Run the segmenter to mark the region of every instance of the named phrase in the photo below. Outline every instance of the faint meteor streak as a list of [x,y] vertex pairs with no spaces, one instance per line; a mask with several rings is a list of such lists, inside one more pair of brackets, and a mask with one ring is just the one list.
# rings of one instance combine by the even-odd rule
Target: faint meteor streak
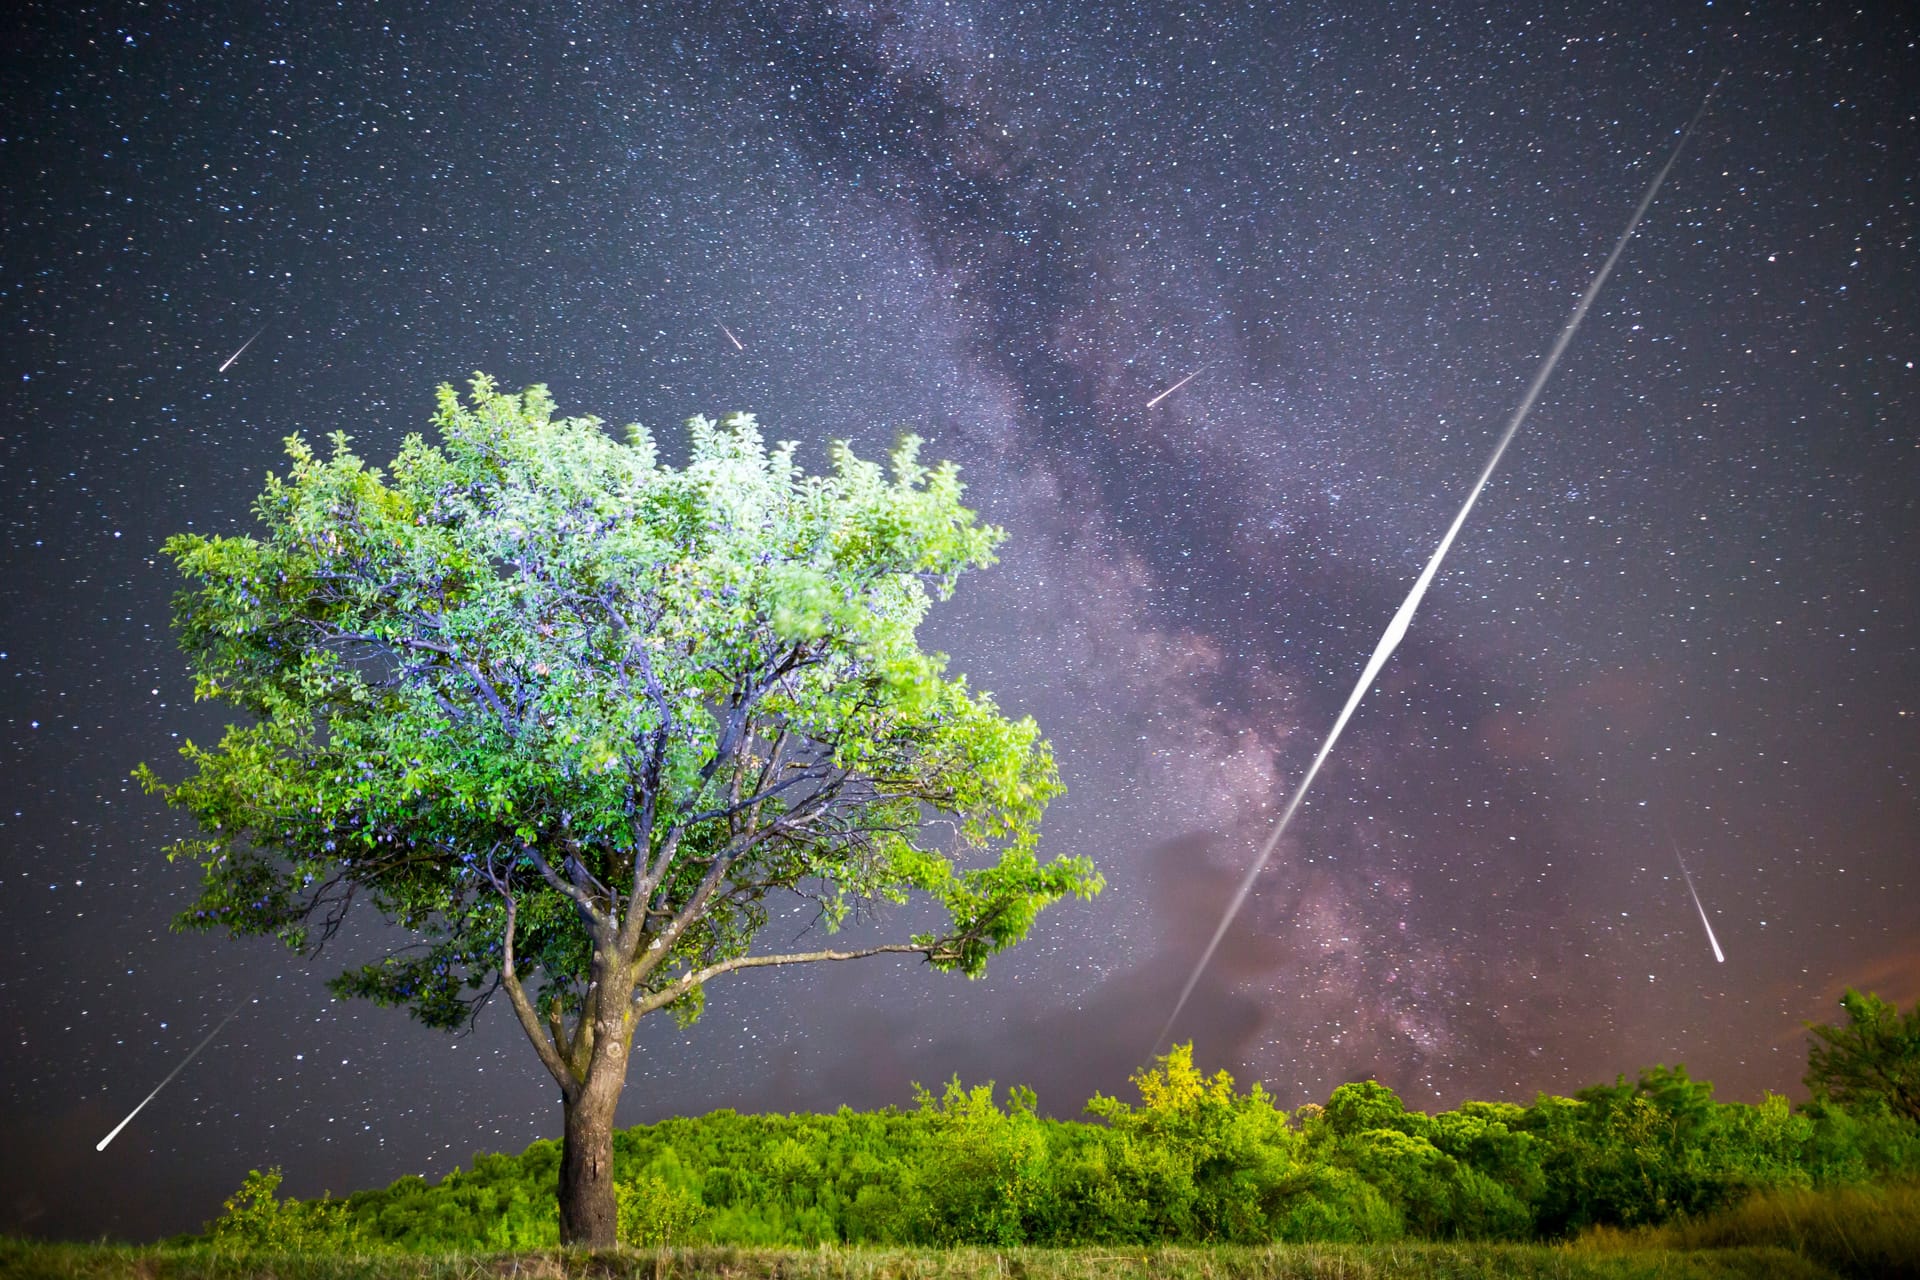
[[139,1113],[160,1092],[212,1041],[253,997],[242,999],[215,1027],[160,1083],[141,1103],[96,1145],[96,1151],[103,1151],[107,1146]]
[[730,340],[737,350],[744,351],[744,346],[734,333],[725,324],[718,325],[726,337]]
[[244,352],[260,336],[264,333],[267,326],[263,327],[250,337],[231,355],[219,366],[219,372],[224,373]]
[[1408,629],[1411,619],[1476,502],[1515,435],[1532,410],[1556,366],[1710,104],[1717,82],[1681,135],[1668,159],[1652,180],[1614,248],[1596,273],[1533,379],[1457,515],[1383,635],[1325,741],[1290,798],[1270,836],[1239,883],[1220,922],[1188,979],[1155,1045],[1155,1054],[1163,1047],[1174,1024],[1306,796],[1308,790],[1363,697]]
[[1724,963],[1725,957],[1711,926],[1677,845],[1670,835],[1670,843],[1704,927],[1717,962]]
[[1171,386],[1159,393],[1146,403],[1146,407],[1150,409],[1154,407],[1198,376],[1204,369],[1204,364],[1201,368],[1182,378]]

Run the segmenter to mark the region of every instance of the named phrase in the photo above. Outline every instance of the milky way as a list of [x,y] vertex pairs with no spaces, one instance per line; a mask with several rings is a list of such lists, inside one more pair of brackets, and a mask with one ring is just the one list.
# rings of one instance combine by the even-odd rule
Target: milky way
[[1536,373],[1461,507],[1386,628],[1324,741],[1294,788],[1273,829],[1251,861],[1182,990],[1154,1048],[1157,1054],[1267,864],[1355,710],[1406,635],[1419,605],[1511,443],[1534,408],[1583,321],[1710,104],[1711,90],[1665,162],[1653,179],[1606,260],[1593,277]]
[[[1782,16],[1623,3],[1443,13],[1424,6],[1174,7],[960,2],[878,5],[488,7],[487,17],[223,5],[119,19],[47,5],[31,11],[4,91],[3,420],[5,861],[9,1028],[0,1229],[86,1236],[197,1228],[253,1167],[283,1166],[291,1193],[351,1190],[555,1132],[558,1103],[510,1020],[491,1012],[462,1040],[325,996],[320,980],[384,938],[370,924],[321,961],[166,929],[193,886],[159,851],[183,830],[127,774],[220,731],[222,708],[195,703],[168,631],[167,534],[240,531],[285,435],[348,431],[376,462],[429,420],[434,384],[483,368],[508,385],[546,381],[564,411],[646,423],[668,441],[690,414],[749,410],[816,469],[837,437],[874,456],[909,428],[960,464],[971,504],[1011,533],[1001,561],[933,614],[927,640],[1053,739],[1070,793],[1047,815],[1045,848],[1093,854],[1111,883],[1099,901],[1053,908],[1032,940],[973,985],[894,961],[717,987],[698,1027],[642,1030],[622,1120],[711,1109],[907,1104],[912,1080],[1031,1083],[1056,1114],[1125,1087],[1229,897],[1554,334],[1720,68],[1726,84],[1467,530],[1182,1015],[1201,1063],[1263,1080],[1288,1106],[1375,1074],[1420,1107],[1562,1090],[1677,1060],[1733,1098],[1799,1087],[1806,1018],[1829,1018],[1843,983],[1920,999],[1920,940],[1910,914],[1920,742],[1920,432],[1914,30],[1888,17],[1810,4]],[[262,990],[220,1041],[98,1155],[93,1144],[243,991]],[[1648,819],[1672,823],[1737,965],[1707,956]]]

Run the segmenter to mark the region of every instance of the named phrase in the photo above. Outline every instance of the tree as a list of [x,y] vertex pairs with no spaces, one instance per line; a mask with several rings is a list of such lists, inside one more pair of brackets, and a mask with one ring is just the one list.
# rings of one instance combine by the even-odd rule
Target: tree
[[1883,1102],[1893,1114],[1920,1123],[1920,1002],[1903,1015],[1896,1005],[1848,987],[1840,1002],[1849,1019],[1845,1026],[1805,1023],[1811,1037],[1808,1071],[1802,1080],[1815,1097],[1847,1106]]
[[938,1098],[920,1085],[915,1090],[922,1135],[907,1189],[915,1202],[916,1234],[923,1242],[945,1246],[964,1244],[1016,1246],[1030,1242],[1029,1233],[1048,1219],[1055,1197],[1045,1123],[1036,1114],[1037,1099],[1031,1090],[1015,1086],[1004,1111],[995,1103],[993,1082],[967,1089],[954,1076]]
[[[1130,1078],[1142,1098],[1139,1108],[1097,1093],[1086,1105],[1087,1112],[1107,1122],[1121,1170],[1143,1172],[1141,1199],[1151,1206],[1158,1232],[1166,1237],[1246,1242],[1271,1239],[1282,1204],[1301,1188],[1304,1141],[1258,1081],[1245,1094],[1237,1093],[1233,1076],[1223,1069],[1208,1077],[1194,1065],[1192,1042],[1178,1044]],[[1128,1163],[1123,1156],[1150,1152],[1149,1158]]]
[[[338,434],[327,460],[290,437],[291,474],[269,478],[256,506],[262,537],[174,536],[164,548],[190,582],[176,600],[176,629],[196,675],[196,697],[222,699],[249,714],[212,749],[186,745],[187,777],[168,784],[142,765],[140,780],[204,828],[168,855],[200,866],[203,883],[179,926],[277,937],[293,948],[318,950],[360,900],[411,933],[411,945],[334,977],[332,991],[405,1008],[430,1027],[460,1028],[499,990],[563,1097],[564,1130],[558,1192],[562,1241],[605,1248],[616,1239],[610,1132],[638,1017],[661,1010],[695,1018],[708,981],[745,969],[903,952],[970,977],[1025,934],[1044,905],[1103,886],[1086,858],[1037,859],[1038,821],[1060,787],[1049,747],[1030,718],[1010,720],[916,644],[916,625],[965,569],[990,564],[1002,531],[974,523],[952,464],[924,468],[909,437],[893,453],[891,478],[838,443],[831,476],[802,475],[787,443],[769,453],[751,416],[691,421],[691,460],[682,470],[663,465],[643,428],[616,442],[594,418],[558,418],[543,386],[512,395],[476,374],[468,402],[440,387],[437,445],[409,436],[387,475],[364,466]],[[865,906],[905,902],[917,890],[944,907],[943,925],[900,942],[786,953],[753,949],[777,893],[810,899],[828,932]]]
[[1424,1135],[1426,1116],[1406,1111],[1404,1103],[1391,1088],[1375,1080],[1344,1083],[1333,1091],[1325,1107],[1324,1116],[1327,1126],[1334,1134],[1344,1137],[1371,1130],[1391,1129]]

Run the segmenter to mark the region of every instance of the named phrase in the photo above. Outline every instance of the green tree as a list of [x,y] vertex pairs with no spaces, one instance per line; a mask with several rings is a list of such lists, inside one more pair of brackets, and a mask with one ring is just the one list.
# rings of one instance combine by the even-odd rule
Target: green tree
[[[499,989],[563,1097],[564,1129],[558,1184],[563,1241],[610,1247],[617,1229],[610,1132],[638,1017],[659,1010],[696,1017],[706,982],[748,968],[907,952],[970,977],[1025,934],[1045,904],[1102,887],[1085,858],[1037,859],[1038,821],[1060,787],[1050,750],[1031,719],[1010,720],[916,644],[916,626],[965,569],[990,564],[1002,531],[974,523],[953,466],[923,467],[910,437],[893,454],[891,476],[836,444],[831,476],[804,476],[788,444],[768,452],[751,416],[692,421],[690,463],[665,467],[642,428],[616,442],[594,418],[556,418],[544,387],[507,395],[476,375],[469,402],[440,388],[436,445],[410,436],[386,475],[364,466],[338,434],[326,460],[292,437],[290,475],[270,478],[256,505],[261,537],[174,536],[164,548],[191,583],[176,599],[176,628],[202,698],[222,699],[249,714],[212,749],[184,747],[188,776],[171,784],[140,768],[143,784],[197,819],[205,832],[169,853],[202,868],[200,895],[178,923],[318,949],[360,900],[412,933],[413,945],[333,978],[333,991],[405,1008],[431,1027],[461,1026]],[[752,949],[776,893],[810,899],[830,931],[860,902],[904,902],[916,890],[945,908],[943,925],[900,942],[786,953]],[[921,836],[931,815],[946,815],[944,846]]]
[[1920,1001],[1905,1015],[1893,1004],[1849,987],[1839,1001],[1848,1018],[1846,1025],[1805,1024],[1812,1038],[1808,1069],[1803,1081],[1815,1097],[1847,1106],[1884,1104],[1893,1114],[1920,1123]]
[[971,1244],[1015,1246],[1028,1242],[1029,1225],[1047,1218],[1054,1193],[1044,1124],[1037,1115],[1033,1091],[1017,1087],[1010,1091],[1009,1106],[1004,1112],[995,1102],[993,1082],[967,1090],[955,1076],[938,1097],[916,1084],[917,1116],[924,1136],[917,1152],[909,1190],[919,1212],[918,1235],[928,1243],[940,1245]]
[[1391,1088],[1375,1080],[1344,1083],[1333,1091],[1324,1109],[1324,1121],[1331,1132],[1342,1137],[1378,1129],[1390,1129],[1423,1136],[1426,1125],[1426,1116],[1407,1111],[1403,1102]]
[[1643,1070],[1632,1084],[1621,1074],[1613,1083],[1589,1086],[1570,1099],[1540,1095],[1520,1125],[1542,1143],[1545,1185],[1536,1201],[1536,1224],[1544,1235],[1567,1234],[1591,1225],[1636,1226],[1660,1223],[1676,1215],[1709,1212],[1727,1201],[1742,1185],[1736,1136],[1727,1128],[1729,1107],[1712,1102],[1712,1083],[1691,1078],[1684,1066],[1657,1065]]
[[1192,1042],[1179,1044],[1131,1078],[1142,1099],[1139,1108],[1096,1093],[1085,1109],[1108,1123],[1120,1172],[1134,1174],[1138,1199],[1152,1205],[1156,1232],[1166,1237],[1249,1242],[1271,1238],[1274,1219],[1284,1201],[1299,1189],[1304,1141],[1258,1081],[1244,1094],[1237,1092],[1233,1076],[1223,1069],[1208,1077],[1194,1065]]

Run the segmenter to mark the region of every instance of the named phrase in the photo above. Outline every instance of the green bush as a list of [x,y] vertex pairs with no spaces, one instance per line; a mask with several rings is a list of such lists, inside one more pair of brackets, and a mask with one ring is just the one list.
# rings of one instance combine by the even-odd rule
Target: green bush
[[1382,1243],[1401,1239],[1406,1230],[1399,1214],[1376,1187],[1349,1169],[1321,1164],[1310,1169],[1287,1198],[1274,1220],[1274,1239],[1285,1242]]
[[954,1078],[938,1099],[924,1089],[916,1091],[924,1136],[912,1182],[918,1193],[920,1221],[914,1235],[920,1243],[1014,1245],[1027,1242],[1029,1221],[1047,1217],[1053,1193],[1044,1126],[1034,1112],[1031,1092],[1015,1091],[1009,1110],[1002,1111],[994,1100],[992,1083],[968,1091]]
[[[1339,1086],[1327,1102],[1282,1113],[1259,1084],[1242,1091],[1227,1072],[1201,1073],[1183,1045],[1134,1076],[1137,1103],[1098,1096],[1088,1104],[1091,1123],[1044,1118],[1031,1092],[949,1084],[911,1110],[746,1116],[727,1111],[629,1128],[615,1137],[622,1238],[641,1245],[700,1240],[731,1247],[823,1244],[1132,1247],[1171,1243],[1390,1242],[1405,1238],[1502,1241],[1563,1238],[1596,1226],[1631,1228],[1709,1217],[1757,1193],[1840,1187],[1920,1171],[1920,1129],[1877,1102],[1815,1102],[1797,1110],[1775,1095],[1756,1105],[1719,1103],[1681,1068],[1660,1067],[1567,1097],[1539,1096],[1531,1106],[1475,1101],[1428,1117],[1375,1080]],[[433,1186],[414,1176],[340,1202],[277,1200],[278,1170],[252,1174],[209,1231],[216,1242],[243,1248],[364,1247],[421,1251],[552,1247],[557,1241],[557,1143],[538,1141],[517,1156],[480,1155]]]
[[1426,1140],[1395,1129],[1372,1129],[1354,1135],[1340,1144],[1335,1158],[1373,1185],[1396,1210],[1409,1233],[1427,1237],[1454,1236],[1451,1220],[1455,1162]]
[[696,1197],[656,1176],[648,1175],[630,1182],[616,1182],[615,1191],[618,1217],[617,1236],[622,1243],[639,1247],[657,1247],[686,1242],[693,1230],[708,1216],[709,1210]]
[[306,1202],[276,1199],[276,1192],[282,1181],[282,1171],[276,1166],[266,1171],[250,1170],[239,1189],[224,1201],[222,1216],[209,1225],[209,1234],[215,1244],[245,1250],[284,1252],[352,1249],[364,1247],[366,1243],[345,1202],[328,1199]]
[[1142,1222],[1146,1238],[1249,1242],[1272,1239],[1274,1216],[1299,1170],[1306,1143],[1258,1082],[1245,1093],[1237,1093],[1233,1077],[1223,1070],[1206,1077],[1193,1065],[1191,1045],[1181,1045],[1132,1079],[1143,1100],[1139,1108],[1097,1095],[1086,1110],[1104,1120],[1117,1140],[1109,1164],[1123,1189],[1115,1203],[1151,1206]]
[[1412,1134],[1420,1132],[1425,1117],[1408,1113],[1401,1099],[1388,1087],[1374,1080],[1342,1084],[1334,1090],[1324,1109],[1324,1120],[1329,1130],[1337,1136],[1352,1136],[1366,1131],[1392,1129]]

